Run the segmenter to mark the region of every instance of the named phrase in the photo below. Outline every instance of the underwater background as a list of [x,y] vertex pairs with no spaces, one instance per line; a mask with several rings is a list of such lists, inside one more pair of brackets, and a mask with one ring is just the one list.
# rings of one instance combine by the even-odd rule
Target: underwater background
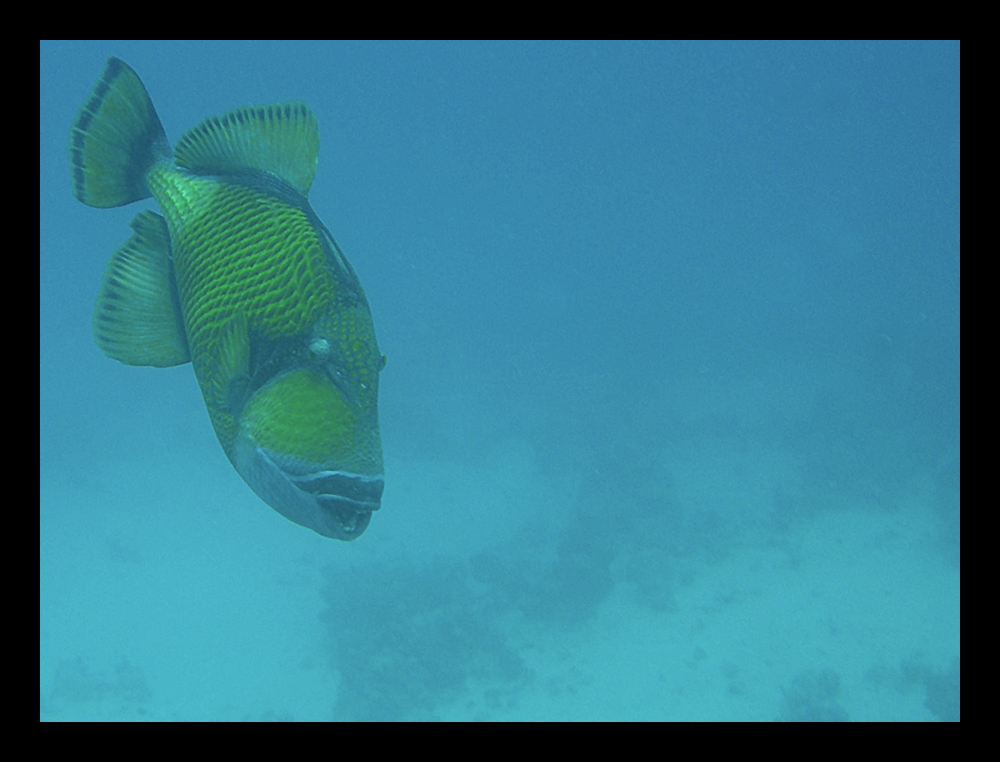
[[[40,718],[46,720],[956,720],[960,718],[960,47],[958,43],[340,43],[42,42],[40,48]],[[91,336],[91,311],[105,265],[147,201],[114,210],[88,209],[71,196],[67,150],[69,125],[112,53],[142,77],[172,143],[204,118],[246,105],[302,99],[318,118],[322,145],[310,202],[356,268],[369,298],[382,351],[388,356],[379,395],[387,490],[366,534],[350,544],[326,539],[285,519],[253,494],[222,454],[189,364],[165,370],[126,367],[101,355]]]

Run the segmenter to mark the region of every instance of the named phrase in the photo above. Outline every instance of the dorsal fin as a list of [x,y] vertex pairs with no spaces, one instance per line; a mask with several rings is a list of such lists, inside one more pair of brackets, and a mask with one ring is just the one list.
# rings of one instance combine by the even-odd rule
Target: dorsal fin
[[174,152],[177,165],[199,174],[226,174],[249,168],[273,172],[284,179],[304,195],[308,194],[314,176],[319,148],[319,134],[316,119],[307,105],[299,101],[272,105],[246,107],[207,119],[186,133],[177,144]]

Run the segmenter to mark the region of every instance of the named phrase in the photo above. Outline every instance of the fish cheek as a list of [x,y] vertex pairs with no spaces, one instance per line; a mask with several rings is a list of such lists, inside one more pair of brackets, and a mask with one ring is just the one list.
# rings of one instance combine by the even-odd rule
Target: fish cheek
[[328,466],[341,463],[349,458],[355,447],[356,415],[339,390],[322,375],[310,370],[300,369],[284,375],[256,393],[248,400],[240,420],[241,427],[258,446],[304,461]]

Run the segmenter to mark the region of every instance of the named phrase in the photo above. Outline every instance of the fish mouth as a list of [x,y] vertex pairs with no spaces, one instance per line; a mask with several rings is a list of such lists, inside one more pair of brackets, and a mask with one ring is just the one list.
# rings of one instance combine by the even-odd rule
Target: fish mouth
[[339,471],[324,470],[300,475],[286,474],[290,482],[306,495],[312,496],[323,513],[330,518],[338,533],[337,539],[352,539],[360,535],[368,525],[372,512],[379,509],[385,481],[382,476],[367,476]]
[[340,470],[330,470],[281,454],[260,446],[237,447],[235,462],[236,468],[244,479],[264,501],[291,521],[311,529],[326,537],[348,541],[355,539],[363,533],[369,524],[372,512],[379,509],[384,486],[383,476],[358,474]]

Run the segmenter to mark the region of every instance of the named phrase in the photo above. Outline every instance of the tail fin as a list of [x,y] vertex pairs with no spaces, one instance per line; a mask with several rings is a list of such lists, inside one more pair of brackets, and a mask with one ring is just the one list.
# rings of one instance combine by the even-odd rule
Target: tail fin
[[151,196],[145,178],[154,163],[171,155],[165,132],[145,88],[136,73],[119,58],[110,57],[98,81],[71,126],[69,147],[73,193],[81,201],[90,206],[105,208],[124,205]]

